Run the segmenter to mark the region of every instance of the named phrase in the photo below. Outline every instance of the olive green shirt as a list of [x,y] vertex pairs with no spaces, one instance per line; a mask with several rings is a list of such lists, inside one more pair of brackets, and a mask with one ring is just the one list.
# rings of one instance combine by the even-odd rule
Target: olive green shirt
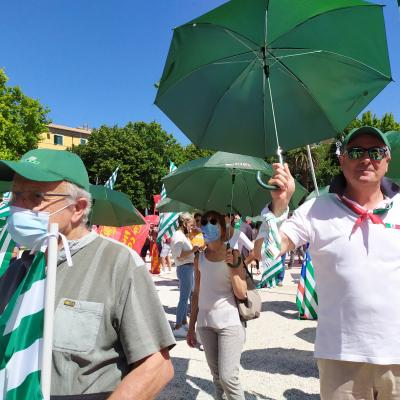
[[131,369],[130,365],[165,348],[170,348],[176,343],[149,273],[141,258],[127,246],[113,240],[96,235],[90,242],[72,254],[73,266],[69,267],[64,260],[58,267],[57,274],[53,352],[53,361],[51,395],[61,395],[112,392]]

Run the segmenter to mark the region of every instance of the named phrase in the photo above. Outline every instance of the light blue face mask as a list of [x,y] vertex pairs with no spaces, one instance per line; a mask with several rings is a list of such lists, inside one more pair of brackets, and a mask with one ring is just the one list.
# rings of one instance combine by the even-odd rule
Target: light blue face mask
[[221,230],[219,225],[217,224],[214,225],[210,223],[207,223],[207,225],[203,225],[201,228],[202,233],[204,238],[205,243],[210,243],[221,239]]
[[28,209],[12,206],[10,206],[10,213],[7,219],[7,229],[11,237],[17,244],[25,247],[31,250],[40,247],[48,235],[49,217],[63,210],[71,205],[70,203],[64,207],[52,213],[41,211],[33,211]]

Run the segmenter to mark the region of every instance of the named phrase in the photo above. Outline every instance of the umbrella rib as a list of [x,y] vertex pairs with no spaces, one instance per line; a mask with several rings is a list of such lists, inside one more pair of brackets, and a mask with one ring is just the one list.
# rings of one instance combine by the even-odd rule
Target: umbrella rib
[[[214,23],[206,22],[199,22],[201,23],[195,22],[196,26],[200,26],[202,25],[207,26],[211,26],[215,28],[223,30],[227,32],[229,31],[230,32],[233,34],[235,34],[252,43],[258,48],[259,47],[261,47],[258,43],[246,36],[236,31],[225,26],[219,25]],[[189,24],[187,24],[182,27],[193,26],[193,23]]]
[[[333,130],[337,132],[338,131],[330,119],[326,114],[319,103],[315,98],[312,93],[308,88],[306,84],[296,75],[294,73],[290,68],[281,61],[276,59],[276,62],[284,68],[289,74],[295,80],[303,87],[313,101],[318,107],[320,109],[323,111],[323,114],[333,129]],[[274,54],[269,53],[274,57],[275,58]]]
[[213,120],[216,113],[217,108],[221,101],[229,91],[242,77],[245,73],[247,69],[251,66],[250,71],[254,66],[257,60],[254,60],[247,66],[242,71],[233,81],[226,89],[221,95],[216,102],[213,107],[213,110],[202,133],[199,143],[201,143],[210,125]]

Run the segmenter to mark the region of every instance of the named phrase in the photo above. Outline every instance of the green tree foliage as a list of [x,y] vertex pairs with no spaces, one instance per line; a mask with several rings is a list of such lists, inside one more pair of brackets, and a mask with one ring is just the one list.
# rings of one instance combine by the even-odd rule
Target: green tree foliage
[[16,159],[26,152],[37,147],[41,133],[47,130],[46,125],[50,122],[47,118],[49,109],[41,105],[37,100],[30,98],[23,94],[19,87],[8,87],[7,84],[8,79],[4,71],[0,69],[0,159]]
[[161,178],[168,173],[169,161],[173,161],[176,165],[180,165],[189,160],[204,156],[208,156],[211,152],[198,149],[193,144],[184,148],[176,141],[172,135],[166,133],[158,123],[130,122],[124,127],[113,126],[115,127],[104,126],[94,130],[90,136],[86,145],[81,145],[73,148],[72,151],[78,154],[83,160],[87,168],[92,183],[104,184],[116,168],[120,167],[115,189],[122,191],[130,196],[135,206],[142,211],[147,207],[153,209],[153,195],[161,192]]

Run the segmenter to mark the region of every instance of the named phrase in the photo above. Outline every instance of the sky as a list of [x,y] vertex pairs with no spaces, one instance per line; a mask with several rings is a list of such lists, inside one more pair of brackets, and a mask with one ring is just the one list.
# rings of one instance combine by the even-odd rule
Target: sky
[[[103,124],[124,126],[128,121],[157,121],[182,144],[186,145],[190,142],[184,135],[154,104],[156,89],[153,85],[160,80],[172,36],[172,29],[222,4],[226,0],[96,0],[10,0],[2,3],[0,30],[0,68],[4,68],[10,79],[9,85],[20,86],[25,94],[36,99],[51,109],[49,116],[53,123],[75,127],[83,126],[98,127]],[[367,108],[381,117],[384,112],[392,112],[400,122],[400,15],[396,0],[384,0],[379,3],[385,5],[385,16],[392,73],[394,80]]]

